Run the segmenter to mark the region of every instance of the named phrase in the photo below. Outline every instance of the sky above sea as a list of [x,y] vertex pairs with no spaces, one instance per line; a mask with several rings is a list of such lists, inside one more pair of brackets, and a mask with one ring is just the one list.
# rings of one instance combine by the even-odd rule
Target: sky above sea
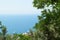
[[37,16],[41,14],[41,9],[37,9],[36,7],[33,7],[33,0],[0,0],[0,20],[4,26],[5,25],[7,28],[7,32],[10,33],[16,33],[14,32],[18,33],[22,33],[30,31],[28,30],[34,27],[32,26],[36,25],[34,24],[38,22],[38,20]]

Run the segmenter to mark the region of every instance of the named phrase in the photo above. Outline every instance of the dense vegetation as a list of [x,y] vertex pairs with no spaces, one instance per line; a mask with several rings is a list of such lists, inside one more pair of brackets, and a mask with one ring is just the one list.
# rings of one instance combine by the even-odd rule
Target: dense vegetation
[[[34,5],[33,6],[36,7],[37,9],[43,9],[43,11],[41,11],[42,13],[41,16],[38,16],[38,18],[39,20],[38,20],[38,23],[36,23],[33,29],[34,29],[34,31],[33,30],[30,30],[30,32],[26,34],[17,34],[16,33],[12,35],[6,34],[7,31],[6,31],[6,27],[1,24],[1,22],[0,22],[0,25],[1,27],[0,28],[1,28],[2,32],[0,33],[0,40],[60,40],[60,0],[35,0],[33,2]],[[46,7],[48,7],[48,9],[45,9]],[[51,7],[51,9],[49,9]],[[51,6],[49,7],[49,6]]]

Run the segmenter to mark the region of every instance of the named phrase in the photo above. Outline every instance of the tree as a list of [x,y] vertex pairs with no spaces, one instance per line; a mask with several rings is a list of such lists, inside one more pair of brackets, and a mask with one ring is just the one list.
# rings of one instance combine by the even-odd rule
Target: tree
[[6,33],[7,31],[5,26],[1,26],[2,28],[3,40],[6,40]]
[[0,28],[2,31],[2,36],[3,36],[2,40],[6,40],[6,33],[7,31],[5,26],[3,25],[2,24],[0,20]]
[[[40,12],[42,12],[41,16],[38,16],[39,22],[38,20],[38,24],[37,22],[34,27],[36,30],[38,36],[37,37],[38,39],[36,40],[60,40],[60,0],[35,0],[33,1],[34,7],[36,7],[38,9],[42,9],[44,10]],[[52,7],[51,11],[50,9],[45,9],[45,7],[49,7],[50,6]],[[39,34],[38,35],[38,33],[39,33]]]

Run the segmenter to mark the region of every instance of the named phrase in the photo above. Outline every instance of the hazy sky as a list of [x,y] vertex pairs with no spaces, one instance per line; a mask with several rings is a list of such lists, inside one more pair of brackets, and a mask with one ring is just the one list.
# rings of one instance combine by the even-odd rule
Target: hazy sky
[[40,12],[40,10],[38,10],[34,7],[33,6],[33,2],[32,4],[33,0],[0,0],[0,14],[35,14]]

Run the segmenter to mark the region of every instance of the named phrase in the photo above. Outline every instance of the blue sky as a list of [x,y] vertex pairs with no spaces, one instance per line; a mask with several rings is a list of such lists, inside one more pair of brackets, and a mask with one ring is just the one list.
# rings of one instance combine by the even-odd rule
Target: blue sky
[[10,14],[8,15],[13,14],[13,15],[16,14],[35,14],[38,13],[36,14],[40,13],[40,10],[38,10],[34,7],[33,6],[33,2],[32,4],[33,0],[0,0],[0,14]]

